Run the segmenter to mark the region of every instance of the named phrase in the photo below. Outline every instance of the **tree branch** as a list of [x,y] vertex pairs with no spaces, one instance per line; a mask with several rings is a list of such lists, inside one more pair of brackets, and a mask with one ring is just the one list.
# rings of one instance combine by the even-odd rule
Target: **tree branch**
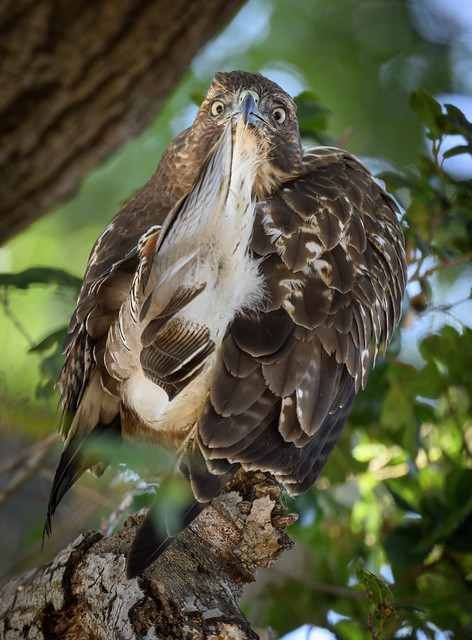
[[108,640],[113,639],[142,640],[215,639],[250,640],[259,638],[236,604],[245,584],[254,581],[256,568],[268,566],[287,549],[294,546],[284,528],[297,519],[296,514],[286,514],[286,507],[281,503],[282,491],[270,474],[252,472],[237,474],[222,496],[211,503],[142,576],[129,581],[125,577],[125,557],[137,527],[144,517],[143,512],[128,519],[123,530],[107,539],[95,531],[80,536],[51,562],[12,580],[0,595],[0,637],[10,640],[26,637],[41,640]]

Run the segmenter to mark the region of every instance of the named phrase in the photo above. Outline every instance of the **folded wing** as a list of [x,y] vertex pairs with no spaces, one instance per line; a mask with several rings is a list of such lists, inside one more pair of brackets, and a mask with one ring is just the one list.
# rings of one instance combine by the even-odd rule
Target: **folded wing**
[[353,157],[341,150],[325,148],[305,151],[306,174],[285,184],[276,194],[258,205],[258,214],[252,242],[253,251],[263,258],[261,265],[267,289],[267,300],[249,314],[238,316],[228,328],[214,373],[211,388],[198,423],[198,442],[211,470],[220,474],[231,464],[237,462],[247,469],[264,469],[273,473],[294,493],[302,493],[314,483],[339,437],[360,386],[365,386],[370,366],[382,342],[387,345],[400,316],[406,271],[402,237],[396,204],[377,184],[367,170]]

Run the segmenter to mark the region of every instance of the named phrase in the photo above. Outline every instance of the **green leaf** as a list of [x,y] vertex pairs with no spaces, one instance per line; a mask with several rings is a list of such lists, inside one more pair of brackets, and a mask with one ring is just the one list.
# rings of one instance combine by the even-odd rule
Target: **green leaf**
[[67,331],[67,327],[63,327],[59,329],[48,335],[41,341],[33,347],[29,349],[29,352],[37,352],[41,353],[47,351],[53,347],[60,345],[61,349]]
[[472,131],[472,125],[467,119],[463,112],[455,105],[446,102],[445,107],[446,111],[449,116],[454,117],[466,127],[470,128]]
[[[357,558],[354,564],[355,573],[359,582],[364,588],[370,601],[374,604],[375,608],[374,616],[369,616],[368,629],[374,638],[380,639],[382,632],[386,630],[389,619],[394,615],[397,617],[399,612],[423,612],[423,610],[415,606],[405,607],[399,607],[394,604],[394,597],[392,592],[386,583],[366,568],[364,562],[361,558]],[[374,629],[374,621],[378,629],[377,633]]]
[[471,489],[472,485],[472,469],[466,468],[454,468],[447,476],[445,480],[445,495],[449,504],[458,507],[462,507],[466,502],[471,501],[472,497]]
[[354,426],[358,425],[363,426],[373,423],[378,423],[382,411],[384,399],[389,387],[387,376],[389,364],[386,358],[380,356],[377,361],[374,369],[370,372],[369,379],[366,389],[359,392],[349,417],[349,423]]
[[384,611],[392,608],[394,600],[393,594],[387,584],[381,580],[374,574],[367,569],[362,558],[357,558],[354,564],[355,574],[359,582],[364,588],[369,599],[375,606],[377,612]]
[[445,159],[459,155],[466,154],[470,154],[472,150],[470,146],[466,145],[460,145],[450,149],[445,152],[444,151],[443,158]]
[[[415,198],[411,202],[407,210],[407,218],[408,222],[415,230],[419,234],[426,236],[430,227],[431,213],[427,203]],[[427,254],[429,251],[428,247],[418,240],[418,242],[423,253]]]
[[295,98],[297,106],[297,116],[299,125],[299,129],[302,137],[313,137],[323,144],[329,144],[333,140],[326,135],[326,131],[328,127],[328,117],[331,112],[321,104],[317,97],[312,92],[304,91]]
[[472,331],[466,327],[461,334],[451,326],[445,326],[438,334],[428,337],[420,343],[420,352],[422,356],[426,361],[440,364],[446,372],[445,377],[449,385],[453,383],[463,385],[468,389],[472,388],[472,372],[470,364],[472,361]]
[[419,184],[418,178],[415,174],[411,173],[400,174],[396,172],[390,171],[384,171],[377,176],[382,180],[391,188],[401,188],[414,189],[418,188]]
[[416,424],[413,411],[413,402],[414,396],[409,392],[405,392],[405,389],[412,390],[406,386],[405,381],[413,379],[417,375],[417,371],[412,367],[395,363],[389,368],[387,376],[389,387],[388,391],[385,397],[380,420],[382,426],[392,431],[397,431],[404,428],[414,429]]
[[447,115],[443,115],[442,119],[444,123],[443,128],[445,133],[462,135],[470,144],[472,141],[472,123],[468,121],[466,117],[460,109],[454,105],[449,104],[445,104]]
[[422,89],[418,89],[412,93],[410,101],[410,106],[417,117],[425,124],[436,139],[441,136],[441,128],[439,122],[442,115],[442,107],[436,100]]
[[78,292],[80,289],[82,281],[81,279],[63,270],[54,268],[41,267],[27,269],[17,274],[6,273],[0,274],[0,285],[9,286],[13,286],[20,289],[26,289],[33,285],[39,284],[46,285],[55,285],[72,289]]

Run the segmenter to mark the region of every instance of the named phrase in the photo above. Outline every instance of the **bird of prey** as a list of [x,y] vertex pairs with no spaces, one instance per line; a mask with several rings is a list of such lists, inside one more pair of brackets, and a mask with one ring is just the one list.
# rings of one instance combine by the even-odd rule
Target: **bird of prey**
[[[61,498],[87,468],[102,462],[83,455],[86,443],[99,433],[107,432],[171,448],[193,491],[194,502],[182,515],[181,527],[193,519],[239,469],[271,472],[292,495],[305,492],[316,480],[341,433],[359,388],[364,386],[380,345],[387,346],[400,316],[406,278],[404,240],[395,203],[358,159],[340,148],[302,147],[293,98],[268,78],[242,71],[217,73],[192,126],[179,135],[164,152],[154,175],[109,223],[92,250],[65,343],[66,358],[59,377],[65,445],[53,483],[45,530],[51,532],[51,519]],[[128,555],[127,573],[130,578],[142,572],[165,548],[150,515],[142,525]]]

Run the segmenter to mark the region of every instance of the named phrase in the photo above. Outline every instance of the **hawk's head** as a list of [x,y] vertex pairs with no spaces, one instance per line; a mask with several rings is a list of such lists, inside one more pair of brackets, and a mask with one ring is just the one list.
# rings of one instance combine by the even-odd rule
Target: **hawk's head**
[[[180,134],[163,154],[157,170],[150,182],[159,186],[156,191],[164,204],[170,208],[191,189],[205,160],[219,141],[229,119],[233,119],[235,130],[238,119],[243,118],[256,137],[259,145],[266,152],[254,184],[254,194],[259,199],[264,199],[283,182],[304,173],[303,153],[296,115],[296,106],[292,98],[275,83],[262,76],[242,71],[217,73],[191,127]],[[166,184],[165,192],[160,188],[161,184]],[[179,174],[179,181],[173,177]]]
[[[256,194],[262,197],[271,189],[293,176],[299,174],[302,166],[302,148],[296,115],[296,106],[292,98],[276,84],[265,77],[242,71],[224,72],[216,73],[208,93],[199,110],[192,128],[200,137],[203,132],[205,137],[215,143],[219,139],[228,120],[233,119],[235,128],[241,118],[254,135],[262,150],[266,153],[265,160],[255,184]],[[270,185],[267,181],[270,174]]]

